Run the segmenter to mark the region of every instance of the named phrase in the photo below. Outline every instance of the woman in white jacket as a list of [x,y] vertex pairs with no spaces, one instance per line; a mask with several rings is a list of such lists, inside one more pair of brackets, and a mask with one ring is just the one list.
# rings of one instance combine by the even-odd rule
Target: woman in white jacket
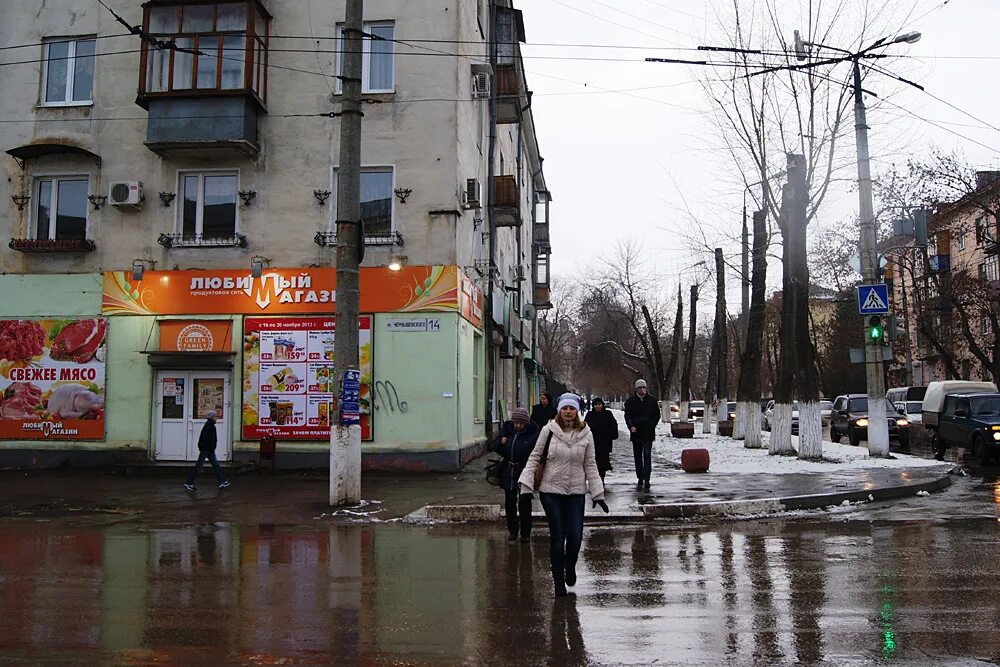
[[[603,499],[604,489],[596,463],[593,436],[588,426],[579,418],[578,399],[574,394],[566,393],[559,398],[557,416],[541,429],[535,446],[519,479],[522,495],[537,490],[548,521],[550,536],[550,558],[556,596],[568,595],[567,586],[575,586],[577,577],[575,568],[582,542],[585,496],[589,489],[594,506],[600,506],[606,513],[610,511]],[[539,466],[543,467],[540,483],[535,490],[535,471]]]

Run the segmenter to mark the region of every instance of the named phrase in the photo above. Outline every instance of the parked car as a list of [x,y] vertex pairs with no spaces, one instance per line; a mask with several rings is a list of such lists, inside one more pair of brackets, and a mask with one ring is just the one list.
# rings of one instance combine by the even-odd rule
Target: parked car
[[916,424],[922,422],[922,401],[916,400],[914,401],[900,401],[893,403],[897,411],[905,416],[912,423]]
[[[839,396],[834,400],[830,429],[830,438],[832,442],[838,442],[846,434],[851,445],[858,446],[862,440],[867,439],[867,432],[869,423],[868,408],[868,398],[866,394],[849,394]],[[908,446],[910,435],[910,422],[898,412],[888,399],[882,398],[885,403],[890,440],[897,439],[900,445],[904,447]]]
[[738,404],[734,401],[728,401],[727,404],[727,408],[728,420],[733,421],[735,420],[736,412],[736,406]]
[[819,401],[823,427],[829,426],[831,422],[833,402],[824,398]]
[[942,447],[957,446],[966,448],[970,455],[984,465],[991,463],[1000,453],[1000,393],[984,393],[948,394],[945,399],[944,406],[940,414],[937,431]]
[[952,380],[931,382],[927,386],[922,406],[922,424],[930,433],[931,445],[937,459],[943,460],[946,446],[940,438],[938,427],[939,419],[948,395],[955,394],[983,392],[992,393],[997,392],[997,386],[990,382],[982,382]]
[[688,407],[688,419],[700,419],[704,417],[705,407],[705,401],[690,401]]
[[[773,428],[775,400],[770,400],[764,412],[762,419],[762,424],[763,430],[770,432]],[[792,414],[791,435],[797,435],[799,426],[799,405],[798,401],[793,401],[792,406]]]

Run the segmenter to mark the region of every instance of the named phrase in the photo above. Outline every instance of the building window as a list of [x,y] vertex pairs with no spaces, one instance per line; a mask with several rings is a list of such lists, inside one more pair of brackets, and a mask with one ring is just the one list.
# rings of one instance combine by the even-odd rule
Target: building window
[[270,16],[258,2],[146,4],[144,23],[146,31],[157,39],[174,42],[178,47],[199,53],[158,47],[144,42],[142,46],[143,67],[140,73],[140,88],[147,94],[234,92],[253,92],[261,101],[266,100],[268,39]]
[[966,231],[964,228],[960,228],[956,234],[956,238],[957,246],[959,250],[966,250]]
[[[364,36],[362,48],[362,93],[394,92],[394,25],[391,21],[378,23],[365,23],[362,30],[373,37]],[[337,51],[342,54],[344,50],[343,25],[338,25]],[[341,56],[338,60],[338,75],[343,73],[343,59]],[[336,90],[341,91],[340,79]]]
[[361,173],[361,213],[366,236],[389,236],[393,230],[392,210],[393,188],[393,173],[392,168],[364,168]]
[[195,241],[203,239],[231,239],[237,234],[237,210],[238,174],[231,172],[216,172],[194,173],[187,172],[180,175],[180,230],[185,241]]
[[474,418],[477,420],[483,420],[483,389],[481,386],[481,377],[484,354],[483,346],[484,342],[482,334],[478,333],[474,333],[473,350],[473,375],[472,379],[473,385]]
[[985,316],[981,316],[980,323],[980,330],[982,335],[989,335],[992,331],[992,323],[989,317],[984,315]]
[[51,177],[40,178],[36,181],[35,192],[36,200],[34,238],[38,240],[86,240],[88,177],[74,177]]
[[43,105],[74,105],[91,103],[93,99],[94,60],[96,40],[92,38],[74,39],[59,38],[46,41],[43,46]]
[[986,258],[982,268],[983,278],[986,282],[995,282],[1000,280],[1000,264],[998,264],[998,260],[1000,260],[1000,256],[996,255],[991,255]]

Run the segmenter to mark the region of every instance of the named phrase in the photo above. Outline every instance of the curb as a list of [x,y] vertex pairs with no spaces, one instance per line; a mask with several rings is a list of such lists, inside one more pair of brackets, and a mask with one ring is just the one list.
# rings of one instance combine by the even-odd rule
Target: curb
[[699,516],[729,516],[763,514],[800,510],[816,509],[848,503],[883,501],[913,496],[922,491],[930,493],[941,491],[951,485],[952,470],[936,479],[916,484],[904,485],[821,494],[815,494],[747,500],[692,503],[676,503],[641,506],[645,518],[689,518]]
[[[729,517],[771,514],[790,511],[816,509],[850,503],[884,501],[915,496],[921,491],[932,493],[941,491],[952,485],[952,477],[961,467],[955,466],[935,479],[915,484],[817,494],[728,501],[652,504],[643,505],[636,512],[612,514],[585,514],[585,522],[590,524],[601,523],[648,521],[659,519],[683,519],[697,517]],[[465,505],[426,505],[398,520],[408,523],[497,523],[502,519],[501,504],[469,504]]]

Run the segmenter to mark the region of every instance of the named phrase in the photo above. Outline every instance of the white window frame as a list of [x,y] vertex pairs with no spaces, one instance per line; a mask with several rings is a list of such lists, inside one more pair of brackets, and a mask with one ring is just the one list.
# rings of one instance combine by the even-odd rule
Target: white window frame
[[956,234],[956,241],[958,249],[964,251],[966,248],[966,239],[967,233],[964,228],[960,228]]
[[234,212],[234,222],[233,237],[240,233],[240,201],[238,193],[240,189],[240,169],[198,169],[178,170],[177,175],[177,204],[175,214],[175,234],[184,235],[184,178],[190,176],[199,176],[195,228],[195,238],[185,238],[174,245],[198,245],[204,243],[214,245],[214,240],[204,241],[203,236],[204,196],[204,176],[221,176],[228,175],[236,177],[236,196]]
[[[395,61],[396,55],[394,46],[396,42],[392,42],[393,50],[391,61],[391,72],[392,76],[391,87],[384,89],[370,88],[371,44],[373,40],[365,38],[362,45],[362,93],[395,93]],[[344,42],[343,36],[344,24],[338,24],[337,29],[336,49],[338,53],[337,62],[337,75],[343,75],[343,64]],[[392,27],[394,40],[396,36],[395,29],[395,21],[388,20],[364,22],[362,28],[365,33],[371,34],[372,28]],[[342,81],[338,78],[336,82],[336,94],[342,94]]]
[[987,315],[982,315],[980,322],[980,330],[982,335],[987,335],[991,334],[992,330],[992,324],[990,319]]
[[[392,177],[390,196],[390,228],[389,233],[394,235],[397,230],[397,217],[395,213],[395,200],[394,192],[396,188],[396,165],[383,164],[381,165],[368,165],[362,166],[360,170],[362,173],[369,172],[387,172],[391,173]],[[332,202],[330,208],[328,223],[328,232],[336,232],[336,210],[338,186],[338,167],[334,165],[331,169],[330,189],[332,194]]]
[[[87,193],[90,193],[90,173],[61,173],[59,174],[50,174],[38,175],[34,177],[32,195],[35,199],[35,204],[32,208],[30,238],[40,240],[55,240],[57,231],[58,194],[59,188],[55,185],[60,181],[79,181],[83,180],[87,182]],[[37,205],[42,181],[51,181],[53,185],[49,209],[50,213],[49,226],[49,235],[47,239],[39,239],[38,226]],[[85,195],[84,207],[86,212],[84,238],[89,239],[89,226],[90,216]]]
[[[95,52],[93,57],[96,65],[96,36],[83,36],[81,37],[59,37],[49,38],[43,41],[41,89],[39,106],[48,107],[93,106],[93,99],[96,82],[97,68],[94,67],[93,79],[91,83],[91,94],[89,100],[71,100],[75,81],[75,67],[77,44],[83,41],[95,41]],[[49,48],[51,43],[68,43],[68,52],[66,60],[67,66],[64,101],[47,101],[46,97],[48,86],[49,64]]]

